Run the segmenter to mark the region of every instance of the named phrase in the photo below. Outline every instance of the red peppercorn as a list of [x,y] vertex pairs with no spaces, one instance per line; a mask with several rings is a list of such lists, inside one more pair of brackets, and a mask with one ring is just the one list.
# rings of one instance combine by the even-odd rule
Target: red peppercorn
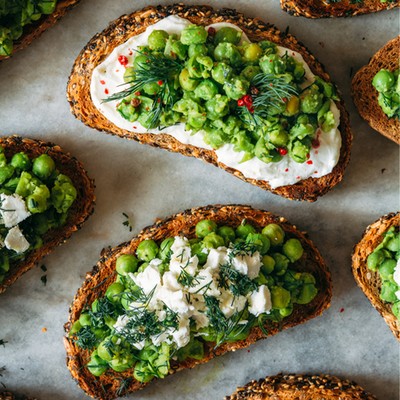
[[127,57],[123,55],[119,55],[118,58],[119,63],[123,66],[126,66],[128,63],[128,59]]
[[215,28],[211,27],[209,27],[207,31],[209,36],[215,36],[216,32]]
[[253,101],[251,95],[248,94],[244,96],[243,97],[244,102],[247,107],[251,106],[253,103]]
[[287,154],[288,152],[288,150],[286,148],[280,147],[276,150],[278,150],[279,154],[283,156]]
[[158,85],[162,86],[163,85],[163,81],[161,80],[160,80],[156,83],[158,83]]
[[237,102],[238,106],[240,106],[240,107],[244,106],[244,102],[243,98],[239,99]]

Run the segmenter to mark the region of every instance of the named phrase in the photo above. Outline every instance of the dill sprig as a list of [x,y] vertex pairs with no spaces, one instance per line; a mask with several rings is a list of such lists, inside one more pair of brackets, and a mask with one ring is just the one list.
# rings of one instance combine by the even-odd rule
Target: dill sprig
[[120,379],[120,384],[117,391],[116,390],[116,394],[118,397],[123,395],[126,392],[133,380],[133,378],[129,377],[128,378],[124,378]]
[[84,326],[76,333],[76,337],[75,342],[80,348],[85,349],[91,349],[96,346],[97,343],[97,339],[95,335],[92,331],[90,327],[91,326]]
[[247,107],[238,107],[238,114],[244,123],[252,126],[259,127],[265,124],[264,120],[268,115],[270,109],[279,108],[282,104],[286,102],[294,95],[298,95],[299,93],[296,87],[287,81],[284,77],[280,77],[273,74],[259,73],[254,76],[251,82],[251,87],[253,88],[251,96],[252,98],[252,106],[250,109]]
[[160,85],[160,89],[155,95],[149,114],[149,124],[150,128],[156,128],[164,110],[172,109],[173,103],[173,83],[180,72],[183,68],[183,64],[177,60],[168,57],[163,54],[144,53],[140,51],[137,51],[138,54],[142,54],[147,58],[146,62],[138,64],[132,74],[124,85],[130,85],[125,89],[112,95],[101,101],[106,102],[121,100],[138,92],[141,92],[146,84],[151,84],[156,83]]
[[211,326],[215,329],[217,333],[224,332],[227,328],[227,321],[225,316],[219,306],[219,301],[216,297],[212,296],[204,295],[204,299],[206,306],[206,315],[208,316]]
[[248,276],[243,274],[239,272],[235,269],[229,264],[224,264],[220,266],[220,271],[219,284],[222,288],[230,290],[234,296],[246,295],[251,292],[257,289],[257,283],[251,280]]
[[106,317],[117,318],[119,314],[115,306],[107,297],[99,298],[97,304],[96,311],[89,310],[89,313],[92,323],[95,328],[100,328],[104,326]]

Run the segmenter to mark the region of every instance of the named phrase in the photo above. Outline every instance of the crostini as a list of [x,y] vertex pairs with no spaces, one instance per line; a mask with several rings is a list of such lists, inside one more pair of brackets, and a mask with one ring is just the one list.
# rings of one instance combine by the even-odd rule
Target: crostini
[[356,1],[352,0],[280,0],[282,9],[295,16],[301,16],[311,18],[343,17],[347,17],[391,9],[400,5],[399,0],[360,0]]
[[[30,10],[32,21],[26,25],[18,27],[14,26],[9,27],[7,22],[4,26],[0,26],[3,34],[0,44],[1,49],[0,54],[0,61],[10,58],[16,52],[28,46],[31,42],[56,23],[65,13],[76,5],[81,0],[53,0],[51,1],[47,1],[35,2],[35,4],[28,4],[29,8],[37,7],[37,10],[31,8]],[[14,20],[14,15],[8,14],[7,5],[3,11],[5,14],[5,21],[9,20],[10,22]]]
[[297,399],[308,400],[314,400],[318,399],[329,400],[376,400],[375,396],[367,392],[355,382],[338,378],[330,375],[319,375],[280,374],[267,377],[258,381],[254,380],[243,386],[238,388],[231,396],[227,396],[224,400],[256,400],[260,399],[267,400],[293,400]]
[[150,7],[119,18],[90,40],[76,60],[69,79],[67,94],[72,113],[85,124],[95,129],[201,159],[213,164],[254,185],[290,199],[314,201],[341,181],[349,159],[352,137],[346,110],[322,65],[293,37],[258,19],[247,18],[234,10],[228,9],[215,10],[207,6],[174,5]]
[[0,138],[0,173],[1,189],[0,200],[1,204],[0,211],[1,216],[0,231],[1,248],[0,253],[0,293],[2,293],[22,275],[36,265],[42,258],[68,239],[73,232],[77,231],[93,212],[95,198],[93,180],[89,178],[81,163],[57,145],[38,140],[12,136]]
[[[400,58],[400,35],[391,40],[384,46],[370,59],[369,63],[361,68],[354,76],[352,80],[352,94],[354,102],[362,118],[364,118],[372,128],[396,143],[400,145],[400,87],[398,75],[400,66],[399,62]],[[385,74],[382,79],[377,73]]]
[[400,224],[400,213],[392,213],[384,216],[367,227],[360,242],[354,248],[352,259],[352,269],[354,277],[358,285],[373,305],[382,316],[397,339],[400,340],[400,264],[399,260],[400,248],[400,236],[399,232]]
[[287,221],[268,212],[241,205],[216,205],[191,209],[155,223],[128,242],[103,252],[101,258],[78,291],[71,306],[69,320],[65,326],[66,335],[64,341],[67,353],[67,365],[73,377],[86,393],[95,398],[106,400],[144,388],[151,381],[208,361],[216,356],[246,347],[259,340],[319,316],[330,304],[332,292],[330,274],[319,252],[305,234]]

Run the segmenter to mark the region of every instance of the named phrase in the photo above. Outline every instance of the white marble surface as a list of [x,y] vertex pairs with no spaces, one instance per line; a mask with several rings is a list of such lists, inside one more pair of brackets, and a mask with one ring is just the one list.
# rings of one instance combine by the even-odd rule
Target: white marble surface
[[[249,349],[223,356],[193,370],[182,372],[128,397],[134,399],[220,399],[251,379],[282,372],[311,373],[330,373],[356,380],[382,400],[399,399],[399,346],[389,329],[357,286],[351,273],[350,254],[366,226],[383,214],[399,209],[399,147],[372,130],[358,115],[350,97],[350,73],[365,64],[373,53],[399,32],[399,11],[394,11],[348,19],[314,21],[292,17],[281,11],[277,0],[259,1],[202,1],[216,7],[234,7],[250,16],[274,23],[282,30],[286,28],[308,47],[326,67],[341,90],[351,117],[354,139],[351,161],[342,184],[313,204],[292,202],[263,191],[198,160],[152,148],[89,129],[71,115],[65,96],[67,78],[75,57],[90,38],[118,16],[143,7],[149,2],[122,0],[82,0],[81,4],[42,37],[10,60],[0,64],[0,135],[17,134],[56,142],[79,158],[96,181],[97,204],[95,213],[78,233],[43,261],[47,268],[47,286],[43,285],[40,278],[45,273],[38,267],[28,273],[0,298],[0,339],[7,340],[5,347],[0,346],[0,367],[6,366],[0,377],[0,383],[10,389],[46,400],[74,400],[87,398],[72,380],[66,366],[62,338],[69,305],[85,274],[97,262],[101,248],[125,241],[154,220],[191,207],[214,203],[243,203],[266,209],[284,216],[308,232],[326,259],[333,274],[334,295],[331,308],[321,317],[260,342]],[[122,212],[129,214],[133,224],[133,233],[124,226]]]

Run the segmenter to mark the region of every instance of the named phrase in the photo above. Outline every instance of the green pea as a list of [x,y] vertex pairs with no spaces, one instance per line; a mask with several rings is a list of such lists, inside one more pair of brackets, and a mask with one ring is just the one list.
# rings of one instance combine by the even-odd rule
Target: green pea
[[28,210],[33,214],[38,213],[42,213],[47,210],[48,206],[49,206],[48,201],[50,197],[50,192],[47,186],[41,185],[34,188],[33,193],[26,198],[26,202]]
[[242,34],[242,32],[234,28],[230,27],[223,27],[219,29],[218,30],[214,37],[214,42],[215,44],[224,43],[231,43],[236,45],[240,42]]
[[156,82],[150,82],[143,85],[143,91],[148,95],[153,95],[157,94],[160,90],[160,85]]
[[195,228],[196,236],[201,239],[205,237],[210,233],[218,231],[217,230],[217,225],[214,221],[210,220],[202,220],[197,223]]
[[116,271],[121,275],[125,276],[136,271],[138,266],[138,259],[132,254],[124,254],[120,256],[119,256],[116,261]]
[[279,314],[283,317],[287,317],[292,314],[293,310],[293,304],[289,304],[289,306],[284,308],[280,308],[279,310]]
[[114,371],[119,372],[123,372],[130,368],[132,366],[132,362],[129,358],[122,356],[121,356],[113,358],[110,362],[109,360],[109,365]]
[[260,67],[265,74],[280,74],[284,73],[286,68],[285,64],[281,58],[276,54],[267,54],[269,55],[265,55],[260,59],[259,64]]
[[237,237],[244,239],[246,239],[249,234],[255,234],[256,232],[255,228],[250,224],[245,221],[247,220],[243,220],[241,224],[237,227],[235,232]]
[[289,259],[292,263],[298,260],[302,257],[304,251],[301,243],[298,239],[292,238],[285,242],[283,246],[283,252]]
[[300,95],[300,110],[307,114],[313,114],[317,113],[323,104],[324,95],[320,92],[317,85],[313,84],[308,88],[303,91]]
[[196,255],[198,258],[200,266],[206,263],[208,254],[202,251],[205,249],[203,242],[197,242],[199,243],[195,243],[191,244],[191,249],[192,255]]
[[395,81],[393,73],[390,71],[385,69],[381,69],[374,77],[372,81],[372,85],[375,87],[378,92],[385,92],[389,90],[394,84]]
[[191,44],[188,49],[188,58],[200,56],[205,56],[208,54],[208,50],[205,44]]
[[182,43],[186,45],[195,44],[201,44],[206,42],[208,36],[207,32],[203,26],[189,25],[182,30],[180,39]]
[[2,184],[7,180],[11,178],[14,173],[14,167],[11,165],[6,165],[1,167],[0,168],[0,184]]
[[156,258],[157,255],[159,250],[158,246],[154,240],[150,239],[146,239],[140,243],[136,251],[137,256],[140,260],[145,261],[150,261],[155,258]]
[[207,112],[207,118],[213,121],[216,121],[227,115],[229,112],[229,98],[226,96],[217,94],[205,103],[205,107]]
[[246,238],[246,242],[249,243],[256,245],[261,255],[265,255],[268,251],[270,247],[270,242],[267,236],[264,235],[260,233],[249,233]]
[[193,91],[198,85],[199,84],[199,80],[191,78],[189,72],[187,68],[183,68],[179,75],[179,83],[183,90],[189,91]]
[[284,275],[288,267],[290,261],[289,260],[287,257],[279,253],[273,253],[272,256],[274,259],[275,263],[275,267],[274,272],[279,276]]
[[317,288],[311,283],[307,283],[302,286],[300,292],[296,297],[295,302],[299,304],[307,304],[312,301],[317,294],[318,292]]
[[307,159],[310,151],[310,145],[306,144],[299,140],[295,140],[291,142],[290,141],[288,148],[290,157],[296,162],[300,163],[304,163]]
[[273,271],[275,266],[275,262],[274,258],[269,255],[264,255],[262,258],[262,264],[261,268],[264,274],[271,274]]
[[393,283],[389,281],[384,281],[383,280],[381,289],[380,298],[384,301],[388,302],[393,303],[397,300],[396,291],[399,290],[397,284]]
[[155,50],[160,51],[164,50],[169,35],[166,31],[162,30],[155,30],[149,35],[148,40],[148,45],[151,50]]
[[134,70],[140,69],[143,68],[148,69],[149,61],[148,57],[144,54],[140,53],[136,55],[133,61]]
[[29,158],[25,153],[21,152],[14,154],[11,160],[11,165],[16,169],[26,171],[30,169],[31,167],[31,162]]
[[399,233],[397,234],[387,242],[386,247],[389,250],[393,252],[396,252],[400,251],[400,235]]
[[38,157],[34,159],[32,169],[33,173],[40,179],[44,179],[45,180],[49,178],[53,173],[55,170],[55,163],[53,159],[48,155],[47,154],[43,154]]
[[271,297],[272,307],[278,309],[282,309],[287,308],[289,304],[291,299],[290,292],[283,288],[284,287],[277,286],[273,286],[270,291],[271,293]]
[[205,237],[204,236],[203,243],[206,248],[217,248],[223,246],[224,246],[225,243],[223,238],[215,233],[216,232],[212,232]]
[[388,280],[392,278],[394,271],[396,267],[396,261],[393,259],[385,259],[381,264],[379,267],[379,273],[382,279],[384,280]]
[[233,228],[229,226],[222,226],[217,229],[217,234],[222,237],[223,237],[226,247],[227,246],[232,242],[235,240],[235,232]]
[[232,77],[233,72],[233,68],[231,66],[224,62],[219,62],[214,66],[211,72],[212,78],[217,82],[221,84],[223,84]]
[[120,297],[120,293],[124,291],[125,289],[124,285],[120,283],[116,282],[112,284],[107,288],[105,295],[110,301],[114,303],[119,301],[121,296]]
[[[283,127],[282,125],[277,125],[272,129],[268,131],[267,136],[268,141],[277,147],[286,147],[289,141],[289,136],[287,132]],[[283,104],[283,107],[286,108],[286,104]]]
[[240,75],[246,79],[246,80],[251,81],[257,74],[261,73],[261,71],[260,67],[252,65],[248,65],[241,71]]
[[244,96],[247,92],[250,86],[250,82],[243,77],[241,76],[236,76],[225,82],[223,89],[229,98],[234,100],[238,100]]
[[151,381],[154,377],[153,373],[151,371],[148,366],[148,363],[144,361],[140,361],[135,364],[134,373],[133,375],[136,380],[140,382],[145,383]]
[[210,100],[214,98],[218,92],[218,89],[216,85],[212,80],[208,79],[201,81],[201,83],[194,89],[195,96],[204,100]]
[[235,67],[238,67],[242,62],[242,58],[240,53],[238,49],[234,44],[230,43],[219,43],[214,50],[214,57],[216,61],[223,61],[228,63]]
[[252,43],[245,47],[243,55],[244,60],[248,62],[254,62],[258,60],[262,55],[263,51],[260,46],[256,43]]
[[88,370],[93,374],[93,375],[98,376],[102,375],[108,368],[108,364],[98,356],[97,351],[96,349],[91,355],[90,361],[87,365]]
[[91,324],[91,317],[88,312],[87,314],[86,312],[80,315],[79,320],[78,320],[81,326],[90,326]]
[[161,260],[166,261],[170,259],[171,251],[171,247],[175,240],[173,237],[170,237],[165,239],[161,242],[160,247],[159,253]]
[[127,67],[125,70],[123,77],[124,82],[132,82],[135,78],[135,68],[133,67]]
[[282,244],[284,240],[285,236],[285,233],[281,226],[277,224],[273,223],[272,223],[270,224],[269,224],[263,228],[262,233],[263,234],[268,237],[272,246],[278,246]]
[[110,338],[108,337],[99,344],[97,348],[97,352],[99,357],[106,361],[111,361],[113,357],[113,353],[110,348]]

